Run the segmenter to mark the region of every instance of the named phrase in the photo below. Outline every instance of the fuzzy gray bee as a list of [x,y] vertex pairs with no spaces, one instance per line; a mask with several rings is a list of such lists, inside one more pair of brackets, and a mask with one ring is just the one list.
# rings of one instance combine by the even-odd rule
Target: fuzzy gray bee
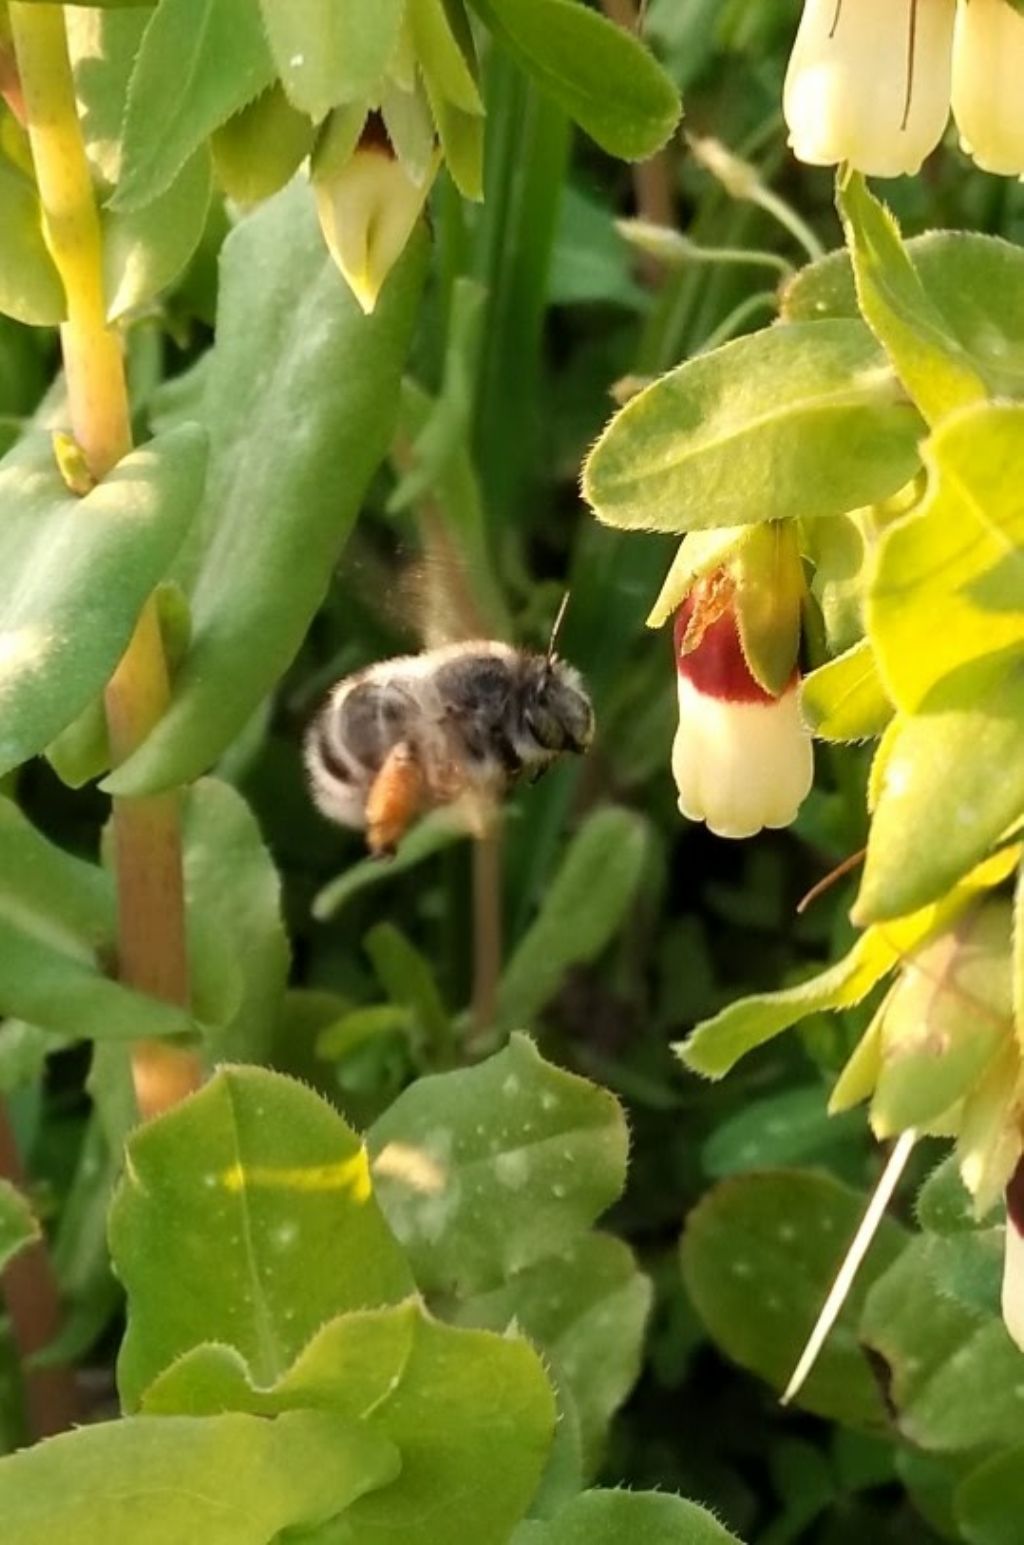
[[538,775],[563,752],[584,753],[593,737],[594,719],[591,702],[578,672],[552,655],[535,654],[498,642],[483,640],[456,644],[382,662],[337,683],[306,734],[305,755],[314,802],[329,819],[366,831],[371,853],[388,854],[411,824],[427,810],[474,798],[485,806],[501,799],[520,776]]

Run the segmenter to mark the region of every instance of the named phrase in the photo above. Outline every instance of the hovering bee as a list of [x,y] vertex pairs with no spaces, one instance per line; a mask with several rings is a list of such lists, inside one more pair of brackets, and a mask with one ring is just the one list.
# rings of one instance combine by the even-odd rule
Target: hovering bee
[[483,811],[500,801],[520,776],[538,776],[563,752],[584,753],[592,740],[595,715],[579,673],[554,655],[528,652],[500,642],[479,640],[452,644],[382,662],[338,682],[306,732],[305,755],[314,802],[325,816],[344,825],[366,830],[368,847],[375,855],[389,855],[409,827],[426,811],[463,800]]

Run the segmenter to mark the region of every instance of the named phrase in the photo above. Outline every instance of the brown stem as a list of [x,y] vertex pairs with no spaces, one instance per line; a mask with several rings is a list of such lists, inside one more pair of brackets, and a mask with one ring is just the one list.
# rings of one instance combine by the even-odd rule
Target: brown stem
[[[664,147],[646,160],[634,164],[631,169],[637,215],[642,219],[655,224],[671,227],[675,224],[676,209],[672,162],[668,147]],[[634,34],[639,31],[640,13],[634,0],[602,0],[602,8],[608,19]],[[658,260],[646,253],[640,261],[641,274],[650,282],[657,281],[663,270]]]
[[[73,1370],[67,1367],[33,1368],[30,1360],[53,1342],[61,1326],[61,1313],[57,1284],[45,1243],[41,1240],[22,1249],[7,1265],[0,1279],[0,1288],[10,1321],[14,1341],[22,1365],[28,1430],[32,1441],[69,1429],[82,1416]],[[6,1107],[0,1099],[0,1176],[20,1189],[24,1189],[24,1177]]]

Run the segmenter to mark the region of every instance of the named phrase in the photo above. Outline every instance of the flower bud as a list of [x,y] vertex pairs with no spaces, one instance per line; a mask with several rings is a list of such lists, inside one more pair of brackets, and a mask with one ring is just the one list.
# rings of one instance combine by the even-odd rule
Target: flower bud
[[371,314],[387,276],[403,252],[425,204],[437,165],[436,158],[422,181],[416,181],[395,154],[380,120],[372,114],[354,151],[341,167],[314,171],[314,185],[321,228],[329,250],[364,313]]
[[1024,16],[1007,0],[962,0],[957,9],[952,72],[952,106],[964,150],[986,171],[1007,175],[1024,175],[1024,105],[1021,86],[1024,81]]
[[767,693],[750,672],[741,646],[731,582],[723,571],[698,583],[676,615],[674,633],[680,714],[671,763],[679,794],[679,810],[691,820],[704,822],[717,835],[733,838],[749,837],[765,827],[778,828],[791,824],[811,786],[813,771],[811,738],[799,715],[797,670],[777,697]]
[[949,115],[951,55],[955,0],[806,0],[785,80],[784,111],[794,152],[800,160],[819,166],[846,162],[864,174],[885,177],[916,172],[941,138]]

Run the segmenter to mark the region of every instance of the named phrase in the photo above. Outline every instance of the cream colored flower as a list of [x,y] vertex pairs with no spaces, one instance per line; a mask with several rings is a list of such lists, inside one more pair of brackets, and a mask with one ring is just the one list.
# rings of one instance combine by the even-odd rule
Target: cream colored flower
[[1006,1195],[1007,1213],[1004,1252],[1004,1267],[1001,1302],[1002,1314],[1008,1333],[1020,1349],[1024,1352],[1024,1160],[1018,1166],[1007,1188]]
[[679,707],[679,725],[673,746],[672,767],[679,794],[679,810],[691,820],[705,822],[714,834],[730,838],[746,838],[766,827],[779,828],[791,824],[810,788],[814,770],[811,738],[799,715],[797,675],[778,697],[769,696],[754,680],[743,656],[734,612],[730,609],[706,627],[696,648],[686,654],[680,650],[690,614],[690,602],[680,608],[675,625]]
[[371,314],[388,274],[401,255],[422,212],[436,169],[436,160],[423,180],[416,182],[395,155],[383,131],[365,136],[342,167],[328,175],[313,175],[321,230],[330,252],[363,311]]
[[864,174],[887,177],[916,172],[941,139],[949,116],[951,61],[955,0],[806,0],[785,83],[784,111],[794,152],[803,161],[820,166],[846,162]]
[[1024,175],[1024,16],[1006,0],[961,0],[957,8],[952,77],[952,106],[964,150],[986,171],[1006,175]]

